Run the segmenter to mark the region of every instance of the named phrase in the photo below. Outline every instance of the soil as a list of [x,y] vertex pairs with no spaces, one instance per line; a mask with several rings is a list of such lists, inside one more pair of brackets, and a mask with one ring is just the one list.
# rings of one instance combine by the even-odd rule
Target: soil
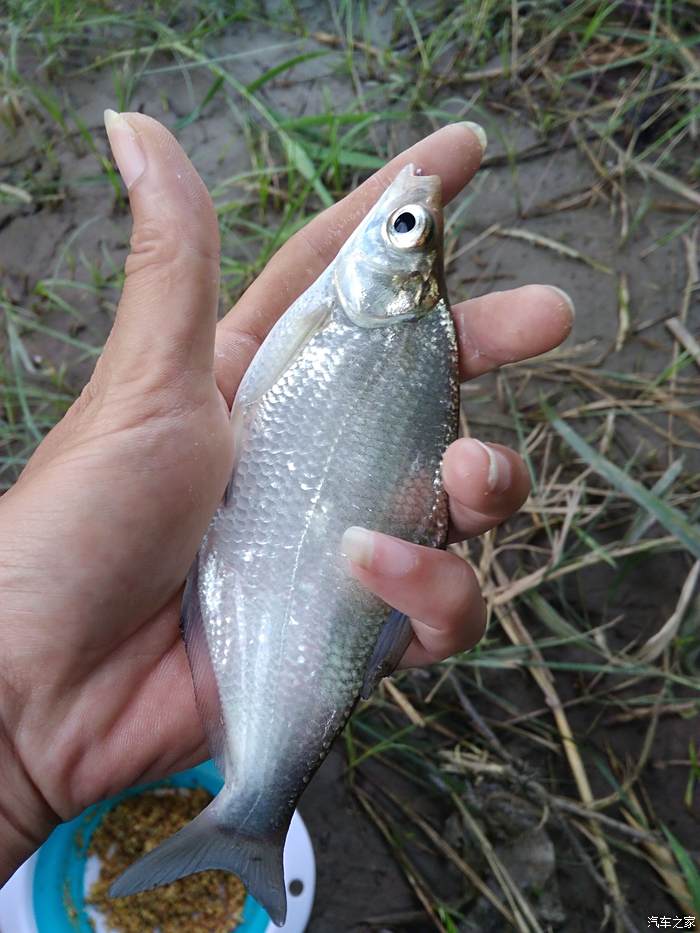
[[[591,165],[566,138],[553,152],[532,157],[528,150],[540,141],[522,121],[493,109],[465,113],[465,100],[446,90],[438,103],[462,117],[483,122],[490,140],[486,165],[474,183],[461,245],[496,223],[506,228],[519,225],[525,215],[527,230],[567,244],[614,269],[613,276],[519,239],[490,237],[451,266],[449,283],[453,300],[534,281],[565,287],[575,301],[578,316],[567,346],[576,361],[606,356],[606,369],[655,375],[669,363],[671,342],[662,319],[678,312],[687,274],[681,239],[670,235],[688,216],[681,202],[650,182],[631,181],[627,191],[632,217],[644,198],[681,205],[679,210],[655,210],[643,215],[623,245],[620,236],[621,220],[605,197],[579,209],[538,215],[551,202],[587,188],[598,181]],[[28,172],[41,181],[52,200],[0,206],[0,273],[10,301],[37,310],[46,326],[66,328],[66,314],[49,306],[35,288],[46,277],[88,282],[98,273],[108,276],[124,264],[131,224],[123,201],[107,183],[98,160],[108,152],[102,127],[102,109],[115,103],[110,70],[62,78],[57,92],[92,133],[98,151],[93,153],[77,131],[67,136],[33,113],[15,132],[2,131],[2,180],[14,184]],[[339,742],[302,798],[301,809],[315,842],[319,887],[309,933],[379,930],[428,930],[433,928],[384,839],[358,803]],[[689,567],[687,556],[672,553],[626,564],[623,574],[604,565],[582,573],[563,587],[561,596],[596,625],[622,616],[624,620],[607,634],[614,645],[649,636],[672,613]],[[700,838],[700,794],[691,813],[682,804],[688,769],[672,764],[687,758],[689,741],[698,735],[697,719],[661,718],[653,755],[645,771],[645,786],[656,813],[691,850]],[[251,166],[247,145],[234,115],[217,96],[202,117],[177,134],[209,187]],[[303,63],[265,86],[262,96],[279,114],[299,116],[325,108],[325,94],[340,108],[355,94],[349,80],[335,75],[325,57]],[[200,69],[143,75],[131,105],[173,126],[204,98],[212,79]],[[638,757],[647,721],[610,723],[616,710],[592,723],[572,706],[571,723],[599,768],[590,771],[596,795],[611,792],[604,766],[609,748],[622,760]],[[566,841],[557,840],[561,921],[552,913],[551,928],[574,932],[600,928],[601,899]],[[245,23],[208,51],[219,54],[243,53],[236,66],[237,78],[244,83],[291,55],[289,34]],[[678,913],[652,870],[618,850],[619,868],[634,920],[642,930],[648,914]],[[507,406],[497,394],[493,376],[465,389],[464,408],[473,433],[485,439],[514,443]],[[99,345],[108,331],[119,291],[105,290],[97,308],[93,292],[68,292],[81,317],[70,323],[71,333],[87,343]],[[88,376],[95,360],[43,335],[24,336],[40,367],[69,365],[68,384],[77,392]],[[493,695],[503,696],[520,713],[543,708],[543,697],[525,671],[492,670],[483,674]],[[520,748],[514,732],[508,746],[526,759],[539,778],[576,797],[568,769],[558,756]],[[418,837],[406,843],[425,874],[446,898],[460,894],[460,882],[455,870],[430,856],[424,840]],[[614,439],[628,455],[663,463],[664,451],[652,432],[626,430]],[[379,784],[410,800],[416,789],[388,768],[373,762],[355,778],[369,792]],[[618,325],[618,285],[621,272],[629,281],[632,336],[620,352],[613,351]],[[394,150],[432,128],[427,117],[417,118],[378,136],[378,144]],[[446,816],[437,793],[413,803],[438,821]],[[557,681],[563,700],[575,697],[581,684],[562,675]],[[420,673],[411,676],[407,690],[424,696],[431,683]],[[50,157],[36,142],[42,132],[52,134],[56,145]],[[695,473],[700,465],[697,449],[685,449],[686,469]],[[232,235],[223,241],[224,256],[235,256],[241,246]],[[700,308],[693,304],[687,326],[693,333],[700,329]],[[293,53],[326,48],[310,40],[295,44]],[[503,719],[503,710],[486,708],[479,698],[481,716]],[[678,162],[692,158],[689,147],[678,147]],[[156,56],[150,61],[149,71],[171,63]],[[576,658],[575,649],[560,650],[560,660]],[[493,918],[480,929],[504,929]],[[651,321],[659,321],[635,335],[634,328]],[[561,406],[576,402],[575,389]],[[536,636],[538,623],[526,616]],[[537,385],[527,395],[537,398]]]

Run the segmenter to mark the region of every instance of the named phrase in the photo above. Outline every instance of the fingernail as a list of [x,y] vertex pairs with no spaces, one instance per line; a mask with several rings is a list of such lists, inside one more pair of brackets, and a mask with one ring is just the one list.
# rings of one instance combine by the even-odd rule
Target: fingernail
[[409,543],[384,535],[377,534],[365,528],[354,526],[346,530],[341,540],[341,554],[360,567],[385,576],[403,576],[416,566],[416,558],[413,547]]
[[144,172],[146,165],[145,155],[137,136],[126,119],[120,114],[107,108],[104,112],[104,122],[112,153],[125,185],[129,189]]
[[509,487],[511,480],[511,466],[507,457],[499,450],[489,445],[483,443],[475,438],[471,438],[481,449],[485,451],[489,459],[489,464],[487,478],[487,487],[490,492],[503,492]]
[[486,150],[488,141],[487,139],[487,135],[483,127],[478,123],[467,121],[462,121],[461,125],[465,126],[475,134],[478,140],[483,154]]
[[575,316],[575,306],[571,297],[562,288],[552,285],[545,286],[558,295],[564,304],[569,314],[573,323]]

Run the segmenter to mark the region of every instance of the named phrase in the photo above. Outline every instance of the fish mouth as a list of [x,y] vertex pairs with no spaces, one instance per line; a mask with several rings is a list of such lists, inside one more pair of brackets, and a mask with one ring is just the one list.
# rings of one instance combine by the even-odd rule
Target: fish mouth
[[422,168],[413,163],[409,163],[401,169],[391,186],[401,198],[410,195],[411,200],[422,202],[437,212],[442,208],[442,190],[441,179],[439,175],[423,174]]

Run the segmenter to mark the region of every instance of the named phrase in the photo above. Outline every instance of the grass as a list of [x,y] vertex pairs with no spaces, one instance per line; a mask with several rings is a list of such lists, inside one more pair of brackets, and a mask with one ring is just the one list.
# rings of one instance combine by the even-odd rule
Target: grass
[[[125,202],[98,123],[101,106],[141,107],[170,123],[198,159],[203,131],[216,135],[207,175],[218,212],[223,240],[223,306],[229,306],[289,235],[410,140],[451,119],[481,119],[493,144],[471,193],[448,216],[446,252],[453,293],[479,293],[529,280],[531,264],[573,283],[591,304],[568,346],[464,389],[465,430],[515,445],[527,460],[534,492],[519,517],[460,550],[477,568],[489,608],[490,628],[481,646],[428,672],[401,674],[358,711],[344,736],[349,787],[390,850],[416,899],[415,911],[367,921],[449,931],[501,923],[520,932],[589,925],[637,931],[651,914],[698,915],[698,678],[700,674],[700,607],[696,593],[700,547],[697,272],[699,68],[698,2],[516,2],[477,0],[460,4],[333,2],[320,15],[289,1],[269,15],[256,4],[158,3],[128,11],[118,3],[30,2],[9,3],[0,17],[0,118],[8,149],[0,181],[0,236],[38,219],[48,225],[38,248],[47,265],[11,266],[0,287],[0,485],[11,486],[32,450],[71,403],[99,352],[119,295],[128,230]],[[517,870],[515,852],[552,856],[540,879]],[[536,166],[547,167],[545,188],[531,185]],[[555,169],[569,160],[575,168],[559,186]],[[433,859],[446,866],[438,883],[426,867]]]

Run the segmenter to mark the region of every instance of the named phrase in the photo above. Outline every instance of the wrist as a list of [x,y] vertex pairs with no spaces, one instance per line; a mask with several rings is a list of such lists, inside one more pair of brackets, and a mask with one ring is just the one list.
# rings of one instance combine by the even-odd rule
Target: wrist
[[0,889],[21,865],[39,846],[32,845],[22,832],[18,831],[16,827],[11,824],[3,812],[0,812]]
[[28,577],[28,562],[13,530],[21,525],[11,511],[15,493],[11,490],[3,495],[0,508],[0,605],[3,611],[0,620],[0,888],[19,866],[40,846],[60,820],[43,795],[32,773],[31,758],[24,760],[21,749],[22,737],[29,734],[28,723],[38,718],[32,707],[32,690],[26,687],[23,663],[32,611],[27,604],[37,602],[36,576],[33,580]]
[[6,685],[0,680],[0,888],[14,872],[46,839],[59,820],[46,802],[18,755],[8,722],[8,709]]

